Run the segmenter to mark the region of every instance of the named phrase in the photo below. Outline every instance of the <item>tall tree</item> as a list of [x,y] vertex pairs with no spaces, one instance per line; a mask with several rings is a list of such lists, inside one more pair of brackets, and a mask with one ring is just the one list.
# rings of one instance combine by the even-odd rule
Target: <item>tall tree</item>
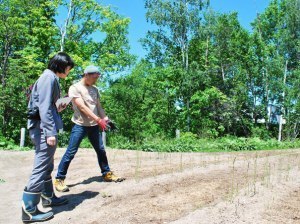
[[[49,58],[53,54],[60,50],[68,52],[73,58],[77,65],[71,75],[61,83],[63,93],[67,93],[68,88],[73,80],[80,78],[83,68],[88,64],[92,63],[100,66],[107,78],[118,71],[122,71],[132,63],[134,58],[129,52],[128,38],[127,40],[129,19],[120,16],[114,12],[108,7],[101,5],[94,0],[83,1],[75,0],[68,1],[60,0],[51,0],[47,1],[43,0],[24,1],[18,0],[3,0],[0,5],[0,42],[1,46],[0,53],[0,73],[1,85],[0,94],[1,98],[0,103],[1,132],[5,137],[18,139],[20,128],[26,126],[26,117],[24,116],[26,109],[26,89],[35,82],[38,76],[46,66]],[[70,125],[70,115],[73,111],[69,110],[63,115],[65,119],[67,129]],[[63,20],[64,6],[69,14]],[[58,21],[62,21],[64,25],[61,27]]]
[[[61,0],[56,18],[56,25],[59,29],[56,35],[60,42],[55,45],[57,49],[63,49],[73,57],[77,65],[74,70],[66,79],[61,81],[62,88],[66,93],[71,83],[80,78],[83,71],[84,67],[91,63],[99,66],[102,72],[102,84],[98,83],[100,90],[106,89],[105,83],[114,77],[118,73],[123,71],[129,67],[134,61],[135,57],[129,53],[128,30],[130,19],[120,16],[109,7],[101,4],[94,0],[89,0],[85,1],[79,0]],[[68,109],[63,115],[66,121],[65,126],[67,130],[72,126],[70,118],[72,111]]]
[[[299,44],[300,22],[300,18],[299,14],[300,4],[298,0],[273,0],[264,12],[257,19],[254,24],[254,28],[259,33],[264,44],[267,48],[268,53],[265,59],[267,59],[267,70],[270,75],[270,91],[269,102],[278,106],[280,115],[288,117],[290,113],[294,113],[296,109],[292,107],[294,106],[298,100],[295,96],[294,85],[300,77],[297,77],[299,66]],[[292,127],[295,122],[288,119],[287,127]],[[278,135],[281,141],[281,129]],[[290,132],[288,128],[286,133]]]
[[134,61],[134,57],[129,53],[128,34],[128,27],[130,22],[129,18],[122,17],[113,11],[108,7],[100,4],[94,0],[80,1],[82,0],[62,0],[61,3],[57,18],[63,18],[63,20],[57,19],[56,23],[60,30],[60,48],[68,52],[72,52],[76,58],[78,66],[84,66],[88,63],[92,62],[100,66],[103,71],[116,73],[123,70]]
[[155,31],[148,31],[147,35],[144,41],[144,45],[149,51],[148,58],[153,60],[158,65],[163,65],[170,64],[178,66],[178,74],[180,77],[180,84],[178,100],[183,100],[187,113],[187,129],[189,132],[190,124],[190,99],[192,95],[190,88],[192,81],[191,74],[189,71],[190,60],[189,62],[189,45],[193,35],[199,31],[202,9],[208,5],[210,1],[196,0],[181,0],[177,1],[173,0],[145,0],[146,11],[146,19],[159,28]]
[[32,1],[4,0],[0,6],[1,23],[0,28],[1,32],[0,37],[0,43],[2,47],[0,50],[0,63],[1,79],[2,83],[0,91],[1,98],[0,103],[0,116],[2,119],[1,131],[3,135],[17,139],[20,128],[26,126],[26,122],[24,115],[26,108],[26,101],[25,90],[36,78],[44,66],[45,61],[47,60],[46,55],[49,53],[54,42],[53,34],[55,33],[55,28],[52,19],[55,13],[56,6],[54,1],[42,1],[36,0]]

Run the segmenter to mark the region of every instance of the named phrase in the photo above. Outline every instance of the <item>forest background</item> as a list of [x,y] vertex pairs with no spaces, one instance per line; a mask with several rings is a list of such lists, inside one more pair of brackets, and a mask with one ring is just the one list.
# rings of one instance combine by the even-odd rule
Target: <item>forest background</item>
[[[16,147],[20,140],[20,129],[26,126],[26,110],[31,86],[47,66],[48,59],[59,51],[64,51],[71,55],[77,65],[66,79],[60,81],[62,91],[65,96],[70,85],[80,79],[85,66],[92,63],[100,67],[103,75],[101,80],[97,85],[101,93],[102,103],[109,117],[115,121],[118,126],[118,131],[114,133],[107,132],[107,144],[113,147],[153,151],[245,150],[290,147],[299,147],[299,132],[300,104],[299,100],[300,74],[299,62],[300,56],[300,2],[296,0],[271,0],[265,11],[258,15],[253,22],[251,33],[240,25],[237,13],[218,13],[211,8],[208,0],[145,0],[146,18],[156,29],[148,31],[141,41],[147,53],[145,57],[140,59],[129,53],[128,29],[130,18],[119,15],[113,9],[94,0],[43,0],[0,0],[0,117],[1,121],[0,136],[0,148],[11,149]],[[72,124],[70,119],[73,111],[70,105],[62,114],[65,125],[64,132],[59,137],[59,145],[64,147],[67,143]],[[180,138],[176,137],[176,130],[180,130]],[[25,139],[27,146],[31,146],[29,139]],[[62,23],[57,18],[64,18]],[[104,38],[93,38],[98,35]]]

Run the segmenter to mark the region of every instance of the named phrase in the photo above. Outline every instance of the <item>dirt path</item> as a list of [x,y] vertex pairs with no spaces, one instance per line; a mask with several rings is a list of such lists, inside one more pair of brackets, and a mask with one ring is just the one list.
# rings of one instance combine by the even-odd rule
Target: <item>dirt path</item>
[[[236,223],[300,223],[300,150],[288,150],[230,153],[149,153],[137,151],[107,150],[111,168],[118,174],[127,178],[125,182],[119,183],[110,183],[102,182],[97,164],[96,156],[93,150],[80,149],[70,167],[67,182],[71,190],[67,193],[56,193],[60,196],[65,195],[71,203],[53,209],[56,217],[46,223],[64,224],[68,223],[72,224],[121,223]],[[27,152],[0,151],[0,199],[0,223],[20,223],[22,190],[28,179],[33,163],[33,151]],[[58,149],[55,158],[55,167],[56,169],[64,150]]]

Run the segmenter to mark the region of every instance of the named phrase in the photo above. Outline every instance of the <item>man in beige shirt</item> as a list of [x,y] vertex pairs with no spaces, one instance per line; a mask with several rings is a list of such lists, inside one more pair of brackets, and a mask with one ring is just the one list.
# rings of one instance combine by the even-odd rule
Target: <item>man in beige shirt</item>
[[87,136],[96,152],[103,179],[109,182],[113,181],[116,182],[124,181],[124,178],[117,177],[110,169],[107,158],[105,149],[102,141],[102,137],[99,128],[104,131],[109,123],[111,122],[105,113],[100,103],[100,98],[98,90],[94,85],[97,81],[100,75],[99,69],[95,66],[88,66],[84,71],[83,78],[78,82],[72,85],[69,89],[69,97],[72,97],[72,101],[74,112],[71,122],[75,123],[72,129],[68,147],[59,165],[56,177],[55,184],[56,190],[62,192],[69,191],[69,189],[64,180],[65,180],[68,168],[72,160],[77,152],[81,142],[84,137]]

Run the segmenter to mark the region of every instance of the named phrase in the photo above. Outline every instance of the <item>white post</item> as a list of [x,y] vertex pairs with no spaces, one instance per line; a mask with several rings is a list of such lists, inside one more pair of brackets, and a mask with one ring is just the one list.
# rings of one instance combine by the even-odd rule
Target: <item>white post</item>
[[104,147],[106,147],[106,132],[103,131],[102,134],[102,139]]
[[25,131],[26,129],[25,128],[21,128],[21,132],[20,143],[20,147],[24,147],[25,139]]
[[282,115],[279,115],[279,120],[278,118],[279,122],[278,121],[279,124],[278,139],[278,141],[281,141],[282,125]]
[[176,138],[179,139],[180,137],[180,130],[178,129],[176,129]]

